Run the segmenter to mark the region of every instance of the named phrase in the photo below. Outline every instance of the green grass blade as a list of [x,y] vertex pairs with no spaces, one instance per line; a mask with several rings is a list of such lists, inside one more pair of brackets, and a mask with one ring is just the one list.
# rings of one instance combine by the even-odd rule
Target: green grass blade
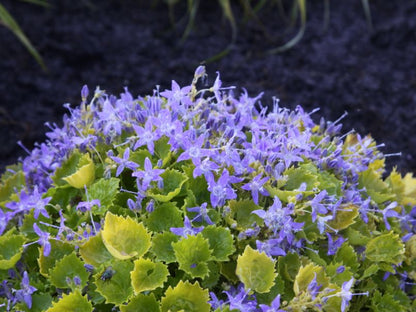
[[231,7],[230,2],[230,0],[219,0],[219,2],[222,8],[224,14],[226,18],[229,22],[231,26],[232,30],[232,43],[234,43],[237,37],[237,27]]
[[41,6],[46,7],[51,7],[50,3],[46,0],[21,0],[19,1],[30,3]]
[[362,0],[362,4],[364,9],[364,11],[366,18],[368,27],[371,32],[373,30],[372,21],[371,10],[369,4],[369,0]]
[[328,0],[324,0],[324,23],[323,28],[325,33],[326,32],[328,28],[330,19],[330,1]]
[[188,4],[189,20],[185,30],[182,37],[181,42],[182,43],[184,42],[189,35],[194,25],[195,18],[198,10],[199,4],[199,0],[188,0]]
[[269,54],[273,54],[283,52],[290,49],[294,46],[300,41],[304,34],[306,27],[306,0],[297,0],[298,8],[300,14],[301,22],[301,26],[298,32],[295,37],[294,37],[288,42],[282,46],[272,49],[268,51]]
[[4,6],[0,4],[0,24],[2,24],[6,27],[10,29],[32,55],[42,68],[45,72],[47,69],[41,57],[37,51],[23,32],[17,23],[14,19],[9,13]]

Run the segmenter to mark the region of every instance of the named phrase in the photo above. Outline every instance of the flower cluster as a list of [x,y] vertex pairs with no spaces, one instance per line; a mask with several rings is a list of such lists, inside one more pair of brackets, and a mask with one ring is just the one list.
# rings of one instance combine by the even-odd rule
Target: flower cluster
[[245,92],[236,97],[232,88],[223,88],[218,74],[212,88],[200,89],[198,81],[206,75],[203,66],[197,68],[192,84],[181,88],[174,80],[170,90],[155,90],[153,95],[134,98],[127,89],[117,98],[97,88],[91,96],[86,85],[81,92],[81,106],[69,109],[62,127],[48,124],[47,142],[37,145],[20,164],[8,167],[0,182],[0,276],[3,282],[0,292],[0,310],[43,311],[143,311],[262,311],[338,310],[344,312],[350,307],[382,311],[386,306],[407,312],[415,307],[416,251],[416,181],[410,173],[403,177],[394,170],[388,175],[384,170],[384,157],[371,137],[349,132],[342,135],[340,121],[315,123],[309,113],[298,107],[293,111],[280,107],[276,99],[270,109],[258,108],[259,96],[252,98]]

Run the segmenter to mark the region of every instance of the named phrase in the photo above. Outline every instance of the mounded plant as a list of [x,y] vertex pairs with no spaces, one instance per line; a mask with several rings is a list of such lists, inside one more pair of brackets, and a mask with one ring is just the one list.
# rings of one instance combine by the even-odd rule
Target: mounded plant
[[342,134],[340,121],[314,123],[310,115],[299,106],[293,111],[279,107],[277,100],[270,112],[256,106],[260,96],[251,99],[245,92],[236,97],[230,88],[222,88],[219,74],[212,88],[201,88],[199,81],[205,77],[205,67],[199,67],[191,84],[182,88],[173,80],[171,90],[156,91],[150,96],[134,98],[127,89],[118,98],[98,89],[90,97],[87,86],[81,90],[81,106],[69,110],[62,127],[49,125],[48,140],[35,148],[19,164],[9,167],[1,177],[0,192],[0,311],[196,311],[354,311],[413,311],[416,307],[415,292],[416,264],[416,179],[410,174],[402,176],[396,171],[384,172],[384,156],[371,137],[350,132]]

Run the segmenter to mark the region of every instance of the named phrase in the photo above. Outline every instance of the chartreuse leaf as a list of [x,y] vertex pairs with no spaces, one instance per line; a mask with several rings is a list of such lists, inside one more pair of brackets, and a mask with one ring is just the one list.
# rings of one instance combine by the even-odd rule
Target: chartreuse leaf
[[203,237],[200,232],[197,236],[189,236],[180,240],[180,241],[173,243],[172,244],[176,259],[179,264],[179,268],[189,274],[194,278],[199,277],[203,278],[208,275],[208,268],[207,261],[211,258],[212,250],[210,250],[208,240]]
[[95,175],[95,166],[90,156],[87,152],[86,154],[82,155],[77,165],[77,170],[72,174],[61,179],[70,185],[75,188],[80,189],[84,188],[84,186],[88,186],[94,181]]
[[358,208],[357,206],[349,204],[350,205],[344,205],[339,208],[336,213],[335,218],[335,219],[328,221],[328,224],[330,228],[334,229],[339,231],[348,228],[351,224],[355,223],[355,218],[359,215]]
[[90,200],[95,199],[100,200],[101,207],[95,206],[92,210],[93,214],[104,215],[107,210],[113,203],[118,192],[119,185],[120,179],[111,177],[113,178],[106,179],[102,178],[97,181],[91,185],[88,189],[88,195]]
[[392,232],[385,234],[383,234],[370,240],[367,244],[365,253],[367,259],[376,262],[384,262],[394,264],[398,264],[404,260],[404,256],[405,250],[404,245],[401,240],[398,234],[395,234]]
[[101,235],[101,231],[95,236],[89,237],[88,241],[81,246],[80,247],[80,254],[86,263],[97,267],[107,262],[111,261],[113,258],[106,248],[104,244]]
[[77,290],[68,295],[63,293],[63,296],[58,302],[54,302],[51,308],[50,308],[45,312],[68,312],[72,311],[81,312],[92,312],[93,310],[92,304],[87,300],[86,296],[82,296],[80,292]]
[[407,173],[402,180],[405,186],[404,193],[404,197],[402,201],[400,202],[403,204],[411,203],[411,204],[415,205],[416,197],[416,178],[414,178],[412,173]]
[[147,228],[151,231],[155,232],[159,232],[168,231],[172,227],[179,227],[183,226],[183,219],[181,211],[177,207],[175,202],[167,202],[156,207],[152,213],[148,217],[144,222]]
[[12,229],[0,237],[0,270],[6,270],[14,267],[17,262],[21,258],[23,251],[23,245],[25,242],[25,238],[23,235],[19,235],[13,234],[14,230]]
[[160,312],[160,307],[153,293],[149,295],[139,294],[131,299],[127,305],[120,305],[120,311],[123,312]]
[[118,259],[123,260],[129,259],[133,257],[140,257],[146,253],[150,247],[151,243],[151,236],[143,225],[142,223],[138,223],[130,217],[125,218],[115,215],[110,212],[107,212],[104,223],[104,229],[101,231],[104,244],[112,256]]
[[160,175],[163,179],[163,189],[154,188],[149,190],[148,193],[149,196],[161,202],[168,202],[180,193],[183,185],[189,178],[183,173],[179,171],[172,169],[167,169]]
[[342,246],[338,249],[335,256],[335,260],[349,267],[355,272],[359,268],[360,264],[356,253],[352,247],[347,243],[349,242],[344,242]]
[[25,177],[23,171],[19,171],[14,174],[13,175],[1,180],[0,187],[0,207],[5,205],[4,204],[10,199],[10,197],[21,189],[25,186]]
[[210,288],[213,287],[217,284],[220,277],[220,270],[219,263],[212,261],[208,263],[209,275],[204,278],[201,282],[202,287],[206,288]]
[[49,278],[49,270],[53,268],[58,260],[60,260],[65,256],[71,254],[74,250],[74,246],[71,245],[62,241],[56,240],[50,240],[51,250],[50,254],[46,257],[43,253],[42,248],[39,254],[38,263],[39,267],[39,271],[44,277]]
[[359,174],[359,188],[365,188],[368,194],[371,198],[373,200],[378,204],[382,203],[388,200],[394,199],[395,195],[389,191],[388,184],[382,180],[381,173],[370,167],[370,168],[364,171]]
[[310,283],[316,275],[316,280],[319,285],[322,285],[322,289],[327,288],[329,280],[324,271],[323,267],[311,263],[301,267],[300,268],[294,282],[293,289],[296,296],[302,292],[306,291]]
[[62,179],[64,178],[71,175],[75,173],[77,169],[77,166],[81,157],[82,156],[78,150],[75,150],[69,157],[68,159],[61,164],[61,167],[57,168],[54,175],[52,178],[53,181],[56,186],[60,186],[69,185]]
[[395,311],[399,312],[403,311],[402,306],[399,301],[395,300],[392,294],[388,293],[383,294],[378,290],[376,290],[373,295],[371,301],[371,307],[373,311],[381,312],[384,311]]
[[162,261],[166,263],[171,263],[176,261],[174,250],[172,244],[179,240],[178,236],[171,232],[163,232],[165,233],[160,233],[153,236],[152,241],[151,252],[155,255],[157,260]]
[[379,271],[379,265],[377,264],[373,264],[364,270],[364,271],[361,277],[362,281],[363,280],[373,275]]
[[309,191],[313,189],[319,185],[318,178],[316,174],[317,171],[316,168],[314,169],[312,164],[308,164],[306,165],[304,164],[296,168],[292,167],[284,171],[283,175],[287,176],[287,180],[284,186],[284,190],[295,190],[299,189],[302,183],[306,183],[306,190]]
[[229,203],[230,209],[231,209],[229,214],[227,214],[225,218],[228,224],[233,227],[235,226],[237,230],[244,230],[252,227],[254,223],[261,225],[265,222],[261,218],[252,212],[256,210],[261,209],[261,207],[257,205],[251,200],[245,200],[239,201],[231,200]]
[[233,239],[233,237],[228,228],[220,227],[216,227],[215,225],[211,225],[205,227],[202,232],[202,235],[208,240],[211,251],[212,249],[212,254],[211,259],[217,261],[228,261],[229,256],[234,253],[235,249]]
[[162,263],[158,262],[154,262],[148,259],[141,258],[134,261],[134,269],[131,273],[131,283],[133,287],[135,294],[146,291],[151,291],[159,287],[163,287],[163,284],[167,281],[167,277],[169,273],[166,265]]
[[193,176],[193,172],[195,167],[193,165],[189,165],[185,166],[185,164],[182,168],[183,172],[187,174],[188,180],[186,184],[187,185],[187,189],[191,190],[193,194],[193,198],[195,198],[197,202],[193,205],[191,205],[187,207],[192,207],[200,205],[204,203],[205,202],[210,202],[210,192],[208,191],[208,187],[206,179],[202,176],[201,176],[194,178]]
[[163,137],[156,141],[155,143],[154,150],[155,154],[158,158],[162,160],[162,167],[164,166],[170,161],[171,157],[171,153],[170,151],[171,147],[169,143],[169,138],[165,136],[163,136]]
[[289,281],[294,282],[295,279],[297,275],[301,264],[300,262],[299,255],[295,253],[289,253],[286,255],[278,258],[278,272],[284,279]]
[[405,246],[405,255],[406,257],[405,262],[409,265],[410,265],[415,262],[416,258],[416,235],[413,235],[406,241]]
[[[339,262],[337,263],[333,263],[329,264],[326,268],[326,274],[330,277],[331,281],[341,287],[343,283],[350,280],[353,276],[353,274],[348,266],[342,265],[344,264]],[[337,269],[342,266],[344,266],[344,270],[338,274]]]
[[129,261],[114,261],[111,266],[104,269],[100,272],[94,275],[95,280],[95,284],[97,288],[97,292],[101,294],[105,298],[107,303],[121,304],[127,301],[129,297],[133,294],[133,288],[131,284],[130,272],[133,270],[133,264]]
[[267,256],[264,252],[260,253],[259,251],[253,249],[248,245],[247,245],[242,255],[239,256],[237,260],[236,274],[239,278],[241,282],[243,282],[246,289],[250,289],[255,291],[259,293],[265,293],[269,291],[273,287],[275,278],[276,278],[277,274],[275,271],[274,264],[273,260]]
[[205,290],[201,288],[198,282],[192,284],[188,281],[184,282],[181,279],[175,288],[169,287],[166,291],[164,296],[161,301],[161,308],[162,312],[177,312],[181,311],[192,312],[210,312],[210,304],[208,303],[209,297],[208,291],[206,288]]
[[65,256],[60,260],[56,261],[55,266],[49,271],[50,275],[50,280],[53,285],[59,288],[73,288],[74,286],[73,281],[74,277],[78,277],[81,281],[80,288],[84,288],[88,280],[89,275],[84,266],[83,262],[78,258],[74,252]]

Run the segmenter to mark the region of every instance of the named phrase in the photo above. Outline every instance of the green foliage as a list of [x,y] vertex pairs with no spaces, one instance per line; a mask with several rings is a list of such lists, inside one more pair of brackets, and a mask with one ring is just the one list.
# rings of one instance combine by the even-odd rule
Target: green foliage
[[149,230],[153,232],[159,232],[168,231],[172,227],[179,227],[183,225],[183,220],[182,213],[177,207],[175,202],[166,202],[155,208],[155,209],[148,217],[144,222],[144,223]]
[[190,312],[210,312],[210,306],[208,303],[209,297],[207,289],[203,290],[197,281],[193,284],[186,282],[181,281],[173,288],[169,287],[161,301],[161,311],[166,312],[170,311],[173,312],[185,311]]
[[111,205],[112,205],[118,192],[119,188],[119,179],[115,178],[111,178],[109,179],[100,179],[88,187],[88,196],[90,200],[95,199],[100,200],[100,207],[94,206],[93,213],[103,216]]
[[253,250],[250,246],[246,246],[243,254],[239,256],[237,260],[237,264],[236,273],[239,278],[244,284],[245,288],[253,290],[259,293],[266,293],[270,291],[274,284],[274,280],[277,275],[274,267],[275,265],[272,259],[271,259],[264,253],[260,253],[256,250]]
[[91,304],[86,297],[81,295],[81,294],[78,290],[69,294],[70,295],[63,294],[63,297],[58,302],[54,302],[51,308],[50,308],[45,312],[67,312],[71,311],[84,312],[92,312],[93,309]]
[[186,175],[176,170],[169,169],[164,172],[160,175],[163,179],[163,189],[159,190],[160,189],[153,189],[148,192],[148,195],[158,201],[163,202],[168,202],[180,193],[182,186],[188,179]]
[[147,295],[142,294],[138,294],[138,295],[132,298],[127,305],[124,305],[120,306],[120,311],[123,312],[160,312],[160,309],[159,304],[153,294]]
[[150,291],[162,286],[167,281],[167,277],[169,273],[167,268],[164,264],[159,262],[155,263],[148,259],[141,258],[134,261],[134,269],[131,273],[131,279],[135,294],[137,294],[141,292]]
[[211,259],[212,251],[210,248],[209,241],[199,234],[195,236],[189,236],[186,238],[182,238],[180,241],[172,243],[172,246],[175,254],[176,260],[179,264],[179,268],[192,276],[193,278],[200,277],[202,278],[208,275],[208,268],[207,261]]
[[0,270],[6,270],[14,267],[16,263],[20,260],[23,252],[23,248],[22,246],[25,241],[25,236],[13,234],[13,229],[2,236],[0,236]]
[[212,254],[211,259],[217,261],[227,261],[230,255],[234,253],[235,249],[233,239],[229,229],[222,227],[217,227],[213,225],[203,228],[202,235],[208,240],[210,249],[212,250]]
[[60,260],[56,261],[55,265],[50,271],[50,280],[52,284],[58,288],[75,288],[78,286],[74,284],[74,278],[77,277],[80,279],[80,290],[86,285],[88,278],[88,274],[82,262],[74,252],[70,254],[65,256]]
[[404,256],[405,250],[404,245],[398,235],[391,232],[386,234],[381,235],[374,238],[369,241],[366,246],[366,257],[370,260],[376,262],[384,262],[394,264],[398,264],[404,260]]
[[150,235],[142,223],[139,223],[129,217],[125,218],[114,215],[111,212],[107,212],[104,224],[104,228],[101,233],[104,244],[107,249],[112,256],[118,259],[124,260],[134,257],[139,257],[145,254],[150,247],[151,242],[150,239]]
[[113,303],[119,305],[127,301],[129,297],[133,294],[133,289],[130,275],[133,268],[133,264],[128,261],[113,261],[109,267],[106,267],[95,275],[94,276],[95,280],[95,284],[99,293],[105,298],[107,303]]

